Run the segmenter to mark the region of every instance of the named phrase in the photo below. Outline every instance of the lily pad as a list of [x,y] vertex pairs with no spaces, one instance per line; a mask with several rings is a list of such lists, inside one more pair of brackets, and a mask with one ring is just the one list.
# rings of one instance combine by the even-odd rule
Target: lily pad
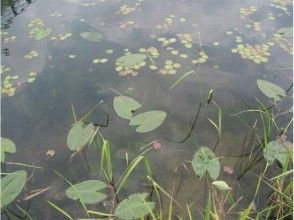
[[127,96],[116,96],[113,103],[115,112],[121,117],[127,119],[131,119],[133,115],[133,112],[141,107],[141,104],[132,98]]
[[46,38],[51,34],[52,30],[51,28],[39,28],[35,31],[34,35],[33,35],[35,40],[40,41]]
[[136,132],[140,133],[144,133],[149,132],[155,129],[161,125],[164,121],[166,117],[166,113],[163,111],[148,111],[135,116],[136,117],[131,118],[129,125],[134,126],[139,126],[136,128]]
[[1,146],[0,150],[1,154],[0,162],[5,162],[5,152],[10,153],[15,153],[16,151],[16,147],[14,142],[7,138],[2,138],[1,136]]
[[130,67],[134,65],[138,64],[144,61],[147,57],[147,55],[146,54],[142,54],[136,53],[138,54],[128,54],[121,57],[116,60],[117,65],[119,66],[126,67]]
[[192,162],[192,166],[196,174],[197,175],[201,178],[206,172],[206,171],[210,174],[211,178],[215,180],[216,179],[218,178],[220,170],[220,164],[218,159],[212,151],[207,147],[201,147],[195,154],[193,159]]
[[271,165],[273,164],[275,160],[278,160],[283,166],[287,164],[286,163],[288,159],[290,156],[290,154],[284,146],[277,141],[272,141],[267,144],[268,145],[264,148],[263,153],[264,157],[270,166]]
[[123,200],[117,207],[114,213],[117,218],[125,220],[141,219],[148,214],[153,210],[155,206],[155,202],[148,202],[145,200],[148,195],[147,193],[137,193],[139,194],[134,194],[129,196],[128,199]]
[[100,41],[103,37],[102,36],[99,32],[84,32],[80,33],[80,36],[86,40],[92,42],[96,42]]
[[65,192],[66,196],[71,199],[76,200],[78,200],[83,203],[88,204],[94,204],[98,203],[106,198],[108,196],[104,193],[98,191],[102,191],[101,190],[106,188],[107,186],[104,182],[97,180],[89,180],[70,186]]
[[1,208],[8,205],[17,198],[17,197],[21,192],[23,188],[25,185],[27,177],[27,172],[23,170],[20,170],[7,174],[5,177],[1,178]]
[[87,145],[93,136],[95,132],[95,128],[93,123],[90,123],[88,124],[84,122],[79,122],[73,126],[70,130],[67,137],[67,144],[69,149],[73,151],[79,150],[86,145]]
[[230,188],[227,183],[223,181],[215,181],[211,183],[217,188],[222,191],[226,191],[231,190],[231,186]]
[[263,94],[270,98],[273,98],[275,102],[276,101],[280,101],[281,99],[281,97],[285,97],[286,95],[286,94],[285,90],[278,86],[270,82],[264,80],[258,79],[257,82],[258,87]]

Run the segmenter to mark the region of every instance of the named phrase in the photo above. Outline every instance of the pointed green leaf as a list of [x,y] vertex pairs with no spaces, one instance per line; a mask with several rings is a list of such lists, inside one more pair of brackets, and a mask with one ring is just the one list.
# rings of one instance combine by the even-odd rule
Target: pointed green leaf
[[69,149],[73,151],[79,150],[86,145],[87,145],[95,133],[95,128],[93,123],[90,123],[88,124],[84,122],[79,122],[73,126],[70,130],[67,137],[67,144]]
[[201,178],[205,173],[207,171],[210,175],[212,179],[217,179],[219,175],[220,169],[220,164],[218,159],[212,151],[207,147],[201,147],[195,154],[193,159],[192,162],[192,166],[196,174],[197,175]]
[[2,138],[1,136],[1,145],[0,149],[1,155],[0,162],[5,162],[5,152],[10,153],[15,153],[16,151],[16,147],[14,142],[7,138]]
[[217,188],[222,191],[226,191],[231,190],[231,187],[228,186],[226,182],[222,181],[215,181],[211,183]]
[[66,196],[71,199],[76,200],[78,200],[83,203],[88,204],[95,204],[105,199],[108,196],[104,193],[98,191],[102,191],[101,190],[106,188],[107,186],[104,182],[97,180],[89,180],[70,186],[65,192]]
[[258,79],[257,82],[258,87],[263,94],[270,98],[272,98],[276,101],[280,101],[281,99],[281,97],[285,97],[286,95],[286,94],[285,90],[278,86],[270,82],[264,80]]
[[134,126],[139,126],[136,128],[136,132],[140,133],[144,133],[149,132],[155,129],[161,125],[164,121],[166,117],[166,113],[162,111],[148,111],[135,116],[136,117],[131,118],[129,125]]
[[52,30],[51,28],[40,28],[36,29],[36,30],[34,34],[34,39],[38,41],[40,41],[46,38],[51,34]]
[[113,103],[115,112],[121,117],[127,119],[131,119],[133,114],[132,112],[136,110],[141,107],[141,104],[132,98],[127,96],[116,96]]
[[117,207],[114,214],[117,218],[125,220],[142,219],[145,215],[149,214],[153,210],[155,206],[155,202],[148,202],[145,200],[148,194],[146,193],[137,193],[139,194],[134,194],[129,196],[128,199],[123,200]]
[[23,170],[19,170],[12,173],[7,174],[5,177],[1,178],[1,208],[8,205],[17,198],[17,197],[21,192],[23,188],[25,185],[27,177],[27,172]]

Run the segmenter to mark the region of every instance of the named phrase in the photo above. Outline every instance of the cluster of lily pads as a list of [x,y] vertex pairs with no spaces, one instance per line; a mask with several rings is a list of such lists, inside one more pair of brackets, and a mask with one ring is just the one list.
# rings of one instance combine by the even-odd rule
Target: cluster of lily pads
[[29,54],[24,55],[24,58],[27,59],[32,59],[38,57],[38,52],[35,50],[33,50],[28,53]]
[[5,37],[3,41],[3,43],[11,43],[15,41],[16,37],[17,36],[12,36],[8,37]]
[[12,76],[9,75],[5,76],[3,81],[2,82],[1,89],[1,93],[6,94],[10,97],[14,96],[15,94],[16,88],[14,86],[13,81],[18,79],[19,77],[18,75],[14,75]]
[[122,5],[117,13],[123,14],[124,15],[128,15],[129,14],[136,9],[135,7],[131,7],[126,4],[125,4],[123,5]]
[[244,19],[245,17],[255,13],[257,11],[257,7],[252,6],[250,7],[244,8],[240,8],[240,10],[241,18]]
[[51,37],[50,39],[53,40],[59,41],[63,41],[70,37],[71,35],[72,37],[72,33],[68,33],[70,32],[66,33],[60,33],[56,36]]
[[37,74],[37,72],[31,71],[28,73],[29,78],[28,76],[27,82],[29,83],[33,83],[35,81]]
[[185,44],[183,45],[187,48],[192,48],[192,38],[191,34],[185,33],[180,33],[176,35],[179,37],[179,38],[182,44]]
[[268,60],[268,56],[270,56],[270,54],[268,51],[270,47],[268,44],[255,45],[251,45],[247,43],[245,44],[237,44],[237,47],[232,49],[231,51],[234,53],[239,53],[242,58],[245,59],[249,59],[253,61],[258,64],[267,62]]
[[99,63],[103,64],[107,62],[109,60],[107,58],[104,58],[100,59],[94,59],[93,62],[95,64],[99,64]]
[[52,30],[51,28],[47,28],[41,18],[35,18],[29,22],[28,26],[30,29],[30,33],[29,31],[30,37],[32,37],[38,41],[42,40],[49,36],[51,34]]
[[115,70],[122,76],[130,75],[135,76],[138,74],[138,70],[146,65],[145,59],[147,58],[147,55],[142,53],[136,53],[126,52],[125,55],[117,59],[115,63],[116,67]]
[[163,44],[160,46],[170,46],[168,45],[172,44],[176,42],[176,38],[171,38],[167,39],[167,38],[162,37],[157,39],[157,40]]
[[175,15],[169,15],[169,16],[165,18],[165,23],[166,21],[167,26],[170,26],[168,27],[172,26],[173,20],[175,17]]
[[292,55],[293,53],[293,46],[292,42],[293,32],[293,28],[291,27],[286,27],[278,30],[277,31],[274,35],[273,40],[277,45],[285,51]]
[[198,63],[202,64],[205,63],[208,59],[209,57],[202,48],[198,55],[198,59],[196,59],[192,60],[192,63],[195,64],[200,64]]
[[166,60],[165,62],[164,69],[160,69],[159,72],[160,74],[165,75],[171,75],[176,74],[177,70],[178,69],[182,66],[178,63],[174,63],[174,62],[170,60]]

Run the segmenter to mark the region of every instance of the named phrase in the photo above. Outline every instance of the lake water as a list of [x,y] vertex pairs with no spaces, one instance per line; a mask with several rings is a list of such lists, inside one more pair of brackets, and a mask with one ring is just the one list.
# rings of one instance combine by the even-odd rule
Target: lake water
[[[292,38],[283,41],[276,39],[275,34],[279,29],[292,26],[292,2],[287,0],[253,1],[152,0],[59,0],[31,2],[19,1],[15,7],[18,15],[13,14],[10,6],[2,5],[2,29],[1,33],[2,51],[2,105],[1,136],[9,138],[16,143],[17,150],[15,154],[8,156],[8,161],[18,162],[43,167],[43,169],[28,169],[29,174],[34,173],[29,185],[29,190],[51,186],[50,190],[30,201],[30,215],[35,219],[65,219],[48,204],[48,200],[60,206],[76,217],[82,217],[83,211],[79,204],[65,197],[64,192],[68,185],[53,171],[56,170],[75,182],[92,178],[98,178],[96,170],[101,153],[89,148],[88,161],[92,172],[88,172],[83,159],[79,158],[74,159],[72,169],[69,168],[68,162],[72,153],[67,147],[67,134],[73,121],[71,102],[79,118],[101,100],[105,101],[109,114],[109,122],[107,127],[101,128],[101,132],[105,138],[109,140],[112,148],[115,178],[119,177],[126,166],[126,161],[123,156],[125,151],[131,156],[136,154],[141,146],[155,140],[161,143],[161,150],[154,150],[148,154],[155,178],[168,192],[172,192],[172,184],[176,176],[175,199],[185,207],[185,202],[192,203],[193,217],[201,220],[207,192],[204,179],[197,178],[193,172],[189,163],[197,149],[201,146],[213,147],[217,139],[217,131],[207,118],[217,122],[217,108],[213,103],[207,104],[206,97],[210,90],[214,90],[213,99],[223,111],[222,136],[216,148],[216,155],[221,158],[221,170],[219,179],[227,181],[234,189],[234,198],[245,197],[239,205],[244,208],[254,193],[258,174],[265,164],[261,161],[237,181],[236,178],[241,174],[243,158],[226,156],[244,153],[245,143],[250,143],[250,130],[244,122],[251,126],[257,121],[257,128],[262,127],[258,114],[245,113],[240,119],[231,115],[247,109],[246,105],[257,107],[256,97],[267,105],[271,101],[259,91],[256,83],[257,79],[264,79],[280,86],[286,90],[292,84]],[[134,128],[128,125],[128,121],[119,117],[113,109],[113,98],[117,95],[115,91],[131,97],[142,103],[144,110],[161,110],[167,112],[167,118],[161,126],[152,132],[142,134],[136,133]],[[159,53],[159,58],[145,59],[146,65],[133,73],[127,75],[116,70],[115,61],[127,52],[138,53],[155,46]],[[125,195],[146,190],[144,183],[147,174],[141,166],[131,176],[122,194]],[[45,26],[52,29],[52,33],[45,39],[38,41],[29,36],[30,28],[28,24],[35,18],[40,18]],[[237,48],[241,50],[246,43],[268,49],[256,63],[253,59],[241,57]],[[100,105],[91,116],[96,123],[105,124],[107,112],[105,106]],[[91,42],[81,37],[81,32],[99,32],[102,40]],[[202,106],[197,122],[188,139],[183,143],[177,143],[186,137],[192,125],[200,102]],[[181,65],[174,71],[164,70],[166,59]],[[195,64],[202,49],[209,58],[202,63]],[[281,109],[288,109],[291,105],[291,94],[281,105]],[[262,206],[268,195],[266,189],[259,196],[259,205]],[[170,88],[179,78],[189,71],[194,71],[177,84],[171,90]],[[225,165],[234,168],[235,172],[232,176],[223,171]],[[288,114],[280,120],[287,122],[293,116]],[[18,168],[14,165],[7,165],[8,172]],[[54,156],[46,155],[47,150],[55,150]],[[164,208],[169,206],[169,198],[163,201]],[[149,67],[153,61],[157,67],[156,71]],[[5,88],[4,79],[9,81],[12,85]],[[170,39],[165,46],[161,38]],[[31,51],[37,51],[37,56],[30,56]],[[287,133],[292,142],[292,130]],[[104,59],[105,63],[100,62],[94,59]],[[183,162],[188,168],[189,172],[182,166]],[[28,203],[21,203],[25,209]],[[252,145],[256,144],[256,140],[252,140]],[[176,166],[180,169],[175,173]]]

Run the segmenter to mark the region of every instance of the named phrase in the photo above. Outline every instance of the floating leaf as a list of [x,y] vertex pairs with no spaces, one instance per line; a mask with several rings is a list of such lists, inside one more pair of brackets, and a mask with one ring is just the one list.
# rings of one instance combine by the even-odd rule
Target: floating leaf
[[222,191],[226,191],[231,190],[231,187],[228,186],[226,182],[222,181],[215,181],[211,183],[215,186],[217,186],[215,187]]
[[147,193],[137,193],[139,194],[134,194],[129,196],[128,199],[123,200],[117,207],[114,213],[117,218],[125,220],[142,219],[146,215],[150,213],[154,208],[156,203],[152,202],[146,202],[145,200],[148,195]]
[[196,174],[197,175],[201,178],[205,173],[207,171],[210,175],[212,179],[217,179],[219,175],[220,169],[220,164],[218,159],[212,151],[207,147],[201,147],[195,154],[193,159],[192,162],[192,166]]
[[280,29],[276,32],[279,34],[284,36],[282,37],[291,38],[293,37],[293,27],[285,27]]
[[127,119],[131,119],[134,111],[141,107],[141,104],[132,98],[127,96],[116,96],[113,103],[115,112],[121,117]]
[[163,111],[148,111],[135,116],[136,117],[131,118],[129,125],[134,126],[139,126],[136,128],[136,132],[140,133],[144,133],[149,132],[155,129],[161,125],[164,121],[166,117],[166,113]]
[[14,142],[7,138],[2,138],[1,136],[1,146],[0,150],[1,154],[0,162],[5,162],[5,152],[10,153],[15,153],[16,151],[16,147]]
[[71,199],[76,200],[78,200],[83,203],[90,204],[94,204],[99,202],[103,200],[107,197],[107,195],[97,191],[101,191],[101,190],[106,188],[107,186],[104,182],[96,180],[89,180],[70,186],[65,192],[66,196]]
[[280,101],[281,99],[281,97],[285,97],[286,95],[285,90],[278,86],[270,82],[264,80],[258,79],[257,82],[258,87],[264,95],[265,95],[270,98],[272,98],[276,101]]
[[40,41],[46,38],[51,34],[52,30],[51,28],[39,28],[35,31],[34,35],[33,35],[35,40]]
[[282,145],[277,141],[272,141],[267,144],[268,145],[264,148],[263,153],[264,157],[270,166],[271,165],[274,163],[275,159],[279,161],[283,166],[286,165],[287,160],[290,155],[285,147]]
[[147,57],[147,55],[145,54],[128,54],[126,55],[125,55],[121,57],[116,60],[117,65],[123,67],[130,67],[134,65],[138,64],[144,61]]
[[103,37],[102,36],[99,32],[83,32],[79,34],[81,35],[80,36],[84,38],[86,40],[92,42],[96,42],[100,41]]
[[67,144],[69,149],[73,151],[79,150],[86,145],[87,145],[93,136],[95,132],[95,128],[93,123],[90,123],[88,124],[84,122],[79,122],[75,124],[70,130],[67,137]]
[[25,185],[27,177],[27,172],[23,170],[19,170],[12,173],[7,174],[5,177],[1,178],[1,208],[8,205],[20,194],[22,190]]

